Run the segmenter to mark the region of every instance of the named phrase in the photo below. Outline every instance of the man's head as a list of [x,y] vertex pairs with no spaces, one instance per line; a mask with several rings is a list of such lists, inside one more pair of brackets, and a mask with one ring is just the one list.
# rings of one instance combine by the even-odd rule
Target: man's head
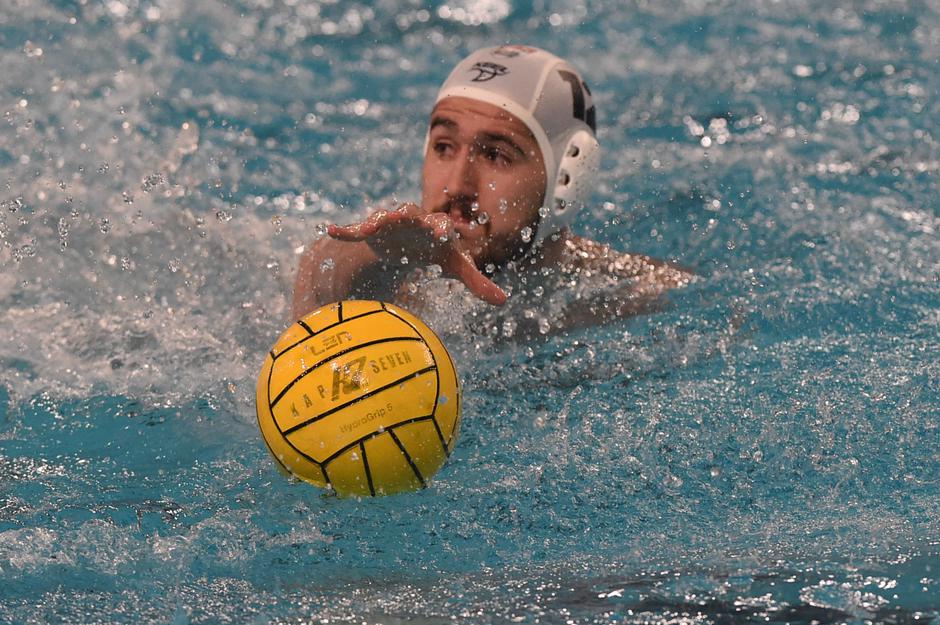
[[594,133],[594,109],[590,92],[575,68],[558,57],[537,48],[509,45],[479,50],[459,63],[442,86],[432,113],[423,174],[422,204],[427,210],[447,212],[454,218],[458,231],[479,267],[491,262],[497,266],[528,251],[529,246],[567,226],[590,190],[591,176],[597,168],[599,152]]

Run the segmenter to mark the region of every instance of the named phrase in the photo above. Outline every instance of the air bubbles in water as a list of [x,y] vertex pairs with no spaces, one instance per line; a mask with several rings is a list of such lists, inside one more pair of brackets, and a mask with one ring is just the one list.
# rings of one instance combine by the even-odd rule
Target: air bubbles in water
[[110,232],[111,227],[109,219],[105,218],[100,218],[98,222],[98,226],[99,230],[102,234],[106,234]]
[[321,262],[320,269],[323,272],[331,271],[335,266],[335,262],[332,257],[327,257]]
[[23,208],[23,201],[21,197],[13,198],[12,199],[3,201],[0,205],[1,206],[11,213],[15,213],[19,210]]
[[483,225],[489,222],[489,218],[487,214],[485,213],[479,213],[479,214],[476,219],[477,222],[481,225]]
[[506,213],[508,209],[508,202],[505,198],[500,198],[498,205],[498,210],[499,208],[500,213]]
[[171,272],[175,273],[179,271],[182,266],[182,262],[180,258],[176,257],[168,261],[168,267]]
[[227,211],[223,210],[216,211],[216,216],[217,220],[221,223],[225,223],[229,222],[233,218],[233,214]]
[[522,241],[527,243],[531,241],[533,234],[532,227],[526,226],[521,230],[520,234]]
[[548,216],[550,212],[550,209],[546,206],[541,206],[538,211],[540,217],[544,218]]
[[322,236],[326,235],[328,232],[328,227],[326,223],[320,223],[316,225],[316,231],[317,235]]
[[68,222],[64,217],[60,217],[57,228],[58,232],[60,245],[60,249],[64,251],[67,246],[67,239],[69,231],[69,226]]
[[140,188],[144,193],[150,193],[156,186],[165,184],[166,180],[165,176],[160,172],[156,172],[147,176],[142,180]]

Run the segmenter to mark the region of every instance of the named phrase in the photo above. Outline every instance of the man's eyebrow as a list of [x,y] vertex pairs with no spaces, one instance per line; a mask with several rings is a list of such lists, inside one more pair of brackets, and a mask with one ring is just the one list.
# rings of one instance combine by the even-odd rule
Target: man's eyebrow
[[[526,158],[528,154],[509,134],[490,132],[485,132],[480,134],[480,139],[484,141],[493,142],[501,142],[506,144],[519,155]],[[429,131],[439,126],[442,126],[450,130],[457,129],[459,125],[456,121],[441,115],[434,115],[430,121]]]
[[435,115],[431,120],[429,130],[433,130],[436,126],[444,126],[450,129],[457,128],[457,123],[449,118],[438,115]]

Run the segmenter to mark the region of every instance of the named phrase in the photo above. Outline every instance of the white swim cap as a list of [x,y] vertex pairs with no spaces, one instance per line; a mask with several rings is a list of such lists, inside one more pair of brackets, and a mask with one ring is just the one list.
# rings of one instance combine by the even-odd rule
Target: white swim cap
[[575,68],[564,60],[544,50],[523,45],[504,45],[475,51],[456,66],[440,89],[435,104],[447,97],[466,97],[499,106],[525,123],[536,139],[545,164],[547,181],[543,205],[549,209],[539,221],[537,234],[532,239],[537,242],[569,225],[591,191],[591,180],[599,165],[600,155],[595,133],[595,109],[590,91]]

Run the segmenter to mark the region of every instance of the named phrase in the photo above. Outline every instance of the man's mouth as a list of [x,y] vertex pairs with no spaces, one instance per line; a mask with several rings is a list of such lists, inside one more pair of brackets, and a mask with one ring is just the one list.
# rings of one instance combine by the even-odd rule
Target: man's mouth
[[447,213],[451,218],[455,230],[460,237],[466,239],[477,238],[485,234],[485,230],[483,225],[487,220],[485,214],[481,211],[476,203],[462,202],[454,202],[447,206],[443,207],[441,211]]

